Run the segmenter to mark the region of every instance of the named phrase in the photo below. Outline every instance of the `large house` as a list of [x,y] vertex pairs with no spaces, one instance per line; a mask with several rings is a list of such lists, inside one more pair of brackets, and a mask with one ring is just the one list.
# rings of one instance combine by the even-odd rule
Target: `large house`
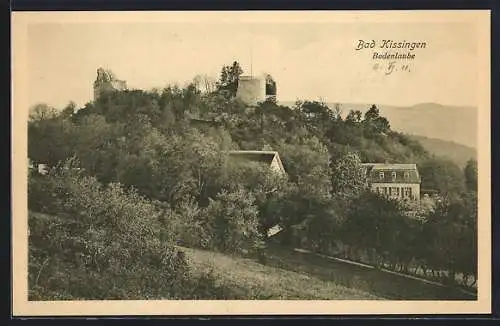
[[421,179],[416,164],[398,164],[376,163],[364,163],[362,165],[366,174],[368,185],[372,191],[385,195],[390,198],[405,200],[406,199],[420,201],[420,191]]
[[286,173],[285,169],[279,156],[278,152],[274,151],[268,151],[246,150],[240,150],[236,151],[229,151],[230,158],[237,160],[241,162],[252,162],[261,163],[270,167],[274,171],[279,174],[285,175]]

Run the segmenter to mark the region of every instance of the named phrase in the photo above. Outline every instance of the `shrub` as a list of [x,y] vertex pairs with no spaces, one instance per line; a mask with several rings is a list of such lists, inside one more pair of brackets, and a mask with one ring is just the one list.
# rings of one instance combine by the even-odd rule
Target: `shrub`
[[58,212],[57,216],[34,213],[30,213],[29,220],[30,237],[29,277],[30,299],[56,299],[60,298],[95,299],[121,299],[180,298],[193,292],[193,286],[190,281],[189,269],[182,252],[176,249],[172,241],[161,239],[160,235],[159,220],[163,213],[158,207],[140,196],[134,191],[125,192],[119,184],[111,184],[105,187],[98,183],[95,178],[80,176],[71,169],[59,169],[53,174],[46,176],[47,180],[33,183],[31,198],[36,198],[42,191],[42,185],[47,185],[46,195],[51,198],[48,211]]
[[259,240],[259,235],[258,228],[259,224],[258,219],[258,210],[255,204],[255,199],[253,195],[241,188],[230,192],[225,190],[218,194],[215,200],[211,200],[208,206],[204,211],[205,216],[208,221],[213,234],[212,246],[219,250],[233,253],[240,252],[246,248],[253,248]]
[[211,247],[211,244],[213,240],[212,231],[206,214],[203,214],[203,210],[198,207],[198,205],[194,199],[190,199],[184,200],[177,206],[176,211],[172,211],[168,220],[164,220],[164,226],[166,231],[175,236],[175,242],[182,246],[206,249]]
[[28,209],[40,212],[56,213],[53,211],[56,197],[55,196],[55,184],[52,178],[48,178],[44,176],[34,173],[29,176],[28,181]]

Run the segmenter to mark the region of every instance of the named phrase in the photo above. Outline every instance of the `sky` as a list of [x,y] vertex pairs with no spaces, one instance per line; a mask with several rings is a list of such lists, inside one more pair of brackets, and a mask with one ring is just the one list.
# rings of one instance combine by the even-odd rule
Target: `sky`
[[[367,103],[408,106],[425,102],[434,102],[446,105],[477,105],[477,36],[475,26],[469,23],[425,23],[273,22],[262,23],[242,22],[130,22],[102,22],[44,23],[30,24],[27,28],[29,85],[28,96],[31,104],[44,103],[61,109],[71,100],[82,106],[92,99],[92,84],[96,77],[97,68],[102,67],[112,70],[119,79],[126,80],[129,88],[147,89],[164,87],[171,83],[185,84],[198,74],[205,74],[217,78],[222,66],[238,60],[246,74],[270,73],[277,83],[279,101],[314,100],[343,103]],[[372,52],[386,52],[380,49],[355,50],[360,39],[379,42],[384,39],[426,42],[426,48],[411,51],[415,56],[409,67],[410,71],[397,71],[389,75],[373,69]],[[385,65],[392,60],[379,60]]]

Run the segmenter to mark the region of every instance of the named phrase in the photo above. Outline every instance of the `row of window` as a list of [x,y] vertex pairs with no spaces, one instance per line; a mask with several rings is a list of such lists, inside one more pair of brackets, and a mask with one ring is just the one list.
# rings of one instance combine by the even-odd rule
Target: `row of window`
[[[392,180],[395,181],[396,181],[397,174],[394,170],[391,174]],[[384,172],[379,172],[379,179],[382,180],[386,177],[385,176]],[[410,176],[409,172],[404,172],[404,180],[408,180]]]
[[401,197],[406,198],[411,198],[413,194],[412,192],[412,188],[410,187],[376,187],[374,190],[380,194],[384,194],[384,195]]

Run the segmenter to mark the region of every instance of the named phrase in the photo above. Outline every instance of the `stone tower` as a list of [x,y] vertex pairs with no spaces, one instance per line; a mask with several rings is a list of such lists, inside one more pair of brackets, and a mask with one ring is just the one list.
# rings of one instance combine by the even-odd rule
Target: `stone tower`
[[268,100],[276,101],[276,84],[268,74],[263,76],[240,76],[238,82],[238,87],[236,97],[242,101],[246,104],[250,106],[254,106],[261,102]]
[[242,101],[246,104],[250,106],[254,106],[261,102],[265,100],[265,80],[262,78],[250,76],[240,76],[238,82],[238,87],[236,97]]

